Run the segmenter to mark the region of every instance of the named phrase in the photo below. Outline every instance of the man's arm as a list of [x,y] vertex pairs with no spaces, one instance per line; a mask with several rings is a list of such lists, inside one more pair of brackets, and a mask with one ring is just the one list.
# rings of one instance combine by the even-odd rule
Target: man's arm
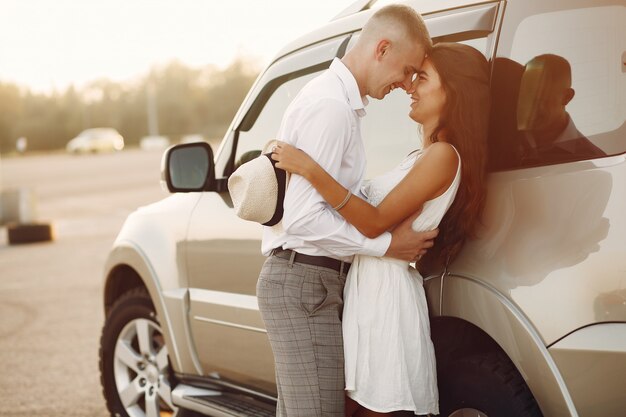
[[[288,235],[307,242],[337,256],[350,256],[356,253],[382,257],[390,245],[391,235],[386,233],[374,239],[366,238],[334,211],[308,181],[299,175],[292,175],[285,195],[283,225]],[[285,139],[293,145],[303,150],[315,160],[332,176],[338,179],[346,151],[350,144],[355,126],[352,117],[352,110],[347,104],[337,100],[325,99],[316,102],[301,110],[290,133],[291,137]],[[342,184],[347,187],[351,184]]]
[[[283,222],[286,232],[292,236],[308,242],[336,256],[350,256],[356,254],[379,256],[385,255],[412,261],[421,251],[433,245],[430,241],[432,233],[417,233],[410,230],[410,225],[397,227],[392,236],[388,231],[373,239],[369,239],[364,236],[331,208],[309,182],[299,175],[292,175],[285,199],[285,211]],[[312,157],[334,178],[338,178],[346,150],[355,127],[352,121],[351,110],[347,104],[331,99],[316,103],[300,115],[294,137],[291,141],[293,145],[300,148]]]
[[408,261],[418,261],[426,252],[430,248],[434,245],[434,240],[439,233],[438,229],[422,232],[416,232],[412,229],[412,225],[415,219],[420,213],[418,212],[404,220],[393,229],[391,243],[385,255],[385,256]]

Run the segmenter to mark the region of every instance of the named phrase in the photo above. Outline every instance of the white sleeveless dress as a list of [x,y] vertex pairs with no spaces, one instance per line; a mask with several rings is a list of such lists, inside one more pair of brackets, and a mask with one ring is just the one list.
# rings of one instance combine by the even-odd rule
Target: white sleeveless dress
[[[429,317],[421,275],[407,262],[390,258],[356,255],[349,272],[344,291],[343,329],[346,389],[348,396],[368,409],[379,412],[409,410],[417,414],[439,414],[435,356],[430,334]],[[364,184],[361,190],[371,204],[378,205],[384,198],[405,176],[423,152],[419,151],[410,155],[395,169]],[[424,231],[436,228],[453,201],[460,184],[460,159],[456,175],[448,190],[438,197],[425,203],[421,214],[414,222],[412,228],[417,231]]]

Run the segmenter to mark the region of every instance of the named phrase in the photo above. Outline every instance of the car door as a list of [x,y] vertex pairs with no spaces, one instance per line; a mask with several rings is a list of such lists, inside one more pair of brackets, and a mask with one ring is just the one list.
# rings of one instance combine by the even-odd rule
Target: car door
[[[228,193],[225,189],[222,193],[203,193],[192,215],[185,245],[190,303],[189,318],[191,337],[202,373],[223,381],[233,381],[275,394],[273,358],[256,300],[256,283],[262,265],[265,259],[261,253],[262,225],[242,220],[235,215]],[[257,155],[268,140],[276,136],[282,116],[288,105],[306,83],[328,67],[347,36],[342,36],[296,52],[277,61],[261,76],[243,106],[247,111],[238,115],[216,158],[217,177],[225,177],[240,164]]]

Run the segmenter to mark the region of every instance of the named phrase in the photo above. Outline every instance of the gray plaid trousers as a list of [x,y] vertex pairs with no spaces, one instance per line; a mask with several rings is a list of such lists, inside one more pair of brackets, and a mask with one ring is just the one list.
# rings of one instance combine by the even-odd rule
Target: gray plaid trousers
[[341,320],[345,276],[328,268],[292,263],[288,260],[270,256],[264,264],[257,285],[257,295],[260,312],[264,321],[274,356],[278,394],[277,417],[309,417],[332,416],[342,417],[344,413],[344,365]]

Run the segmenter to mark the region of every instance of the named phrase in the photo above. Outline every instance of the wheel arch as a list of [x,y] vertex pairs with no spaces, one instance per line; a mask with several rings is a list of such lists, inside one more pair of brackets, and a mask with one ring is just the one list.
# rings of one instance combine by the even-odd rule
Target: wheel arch
[[[544,415],[555,416],[578,416],[570,394],[558,369],[543,340],[526,316],[515,304],[496,289],[481,280],[453,274],[449,274],[444,279],[438,311],[431,311],[433,340],[439,352],[450,354],[451,350],[456,355],[470,354],[485,350],[500,350],[510,359],[529,387]],[[428,284],[440,286],[441,282],[439,277]]]
[[146,288],[156,312],[168,350],[172,367],[175,372],[198,373],[192,357],[193,353],[188,351],[189,343],[178,344],[181,337],[186,339],[187,328],[184,302],[187,297],[187,289],[181,289],[175,292],[176,297],[165,297],[153,267],[138,247],[130,242],[117,243],[110,253],[105,264],[104,285],[104,299],[105,319],[108,315],[111,307],[120,296],[130,290],[140,287]]
[[142,287],[147,290],[147,287],[140,276],[134,268],[127,264],[124,263],[116,265],[109,271],[105,280],[104,293],[104,301],[105,317],[109,316],[110,310],[116,300],[120,298],[125,293],[135,288]]
[[505,353],[501,347],[486,333],[481,329],[472,323],[457,317],[445,316],[439,316],[431,319],[431,337],[436,349],[438,364],[444,365],[461,356],[470,356],[479,353],[485,353],[497,351]]

